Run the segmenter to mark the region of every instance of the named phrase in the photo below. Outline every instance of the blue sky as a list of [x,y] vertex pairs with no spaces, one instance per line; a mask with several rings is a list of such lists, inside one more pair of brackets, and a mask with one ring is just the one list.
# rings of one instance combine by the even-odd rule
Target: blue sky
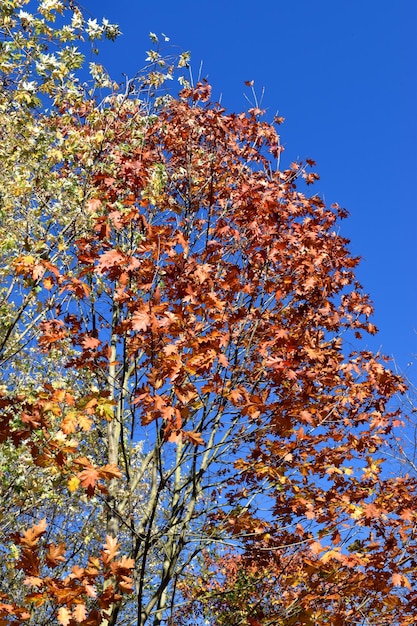
[[341,234],[351,239],[351,251],[364,258],[357,275],[373,299],[376,310],[374,321],[381,331],[375,338],[369,338],[368,346],[394,356],[400,368],[415,381],[417,377],[417,306],[416,287],[417,265],[417,4],[415,0],[299,0],[295,3],[282,0],[266,0],[261,3],[224,0],[137,2],[133,0],[84,0],[83,5],[95,17],[104,16],[120,24],[123,35],[115,44],[105,43],[99,58],[116,80],[122,80],[122,71],[132,77],[145,63],[145,51],[150,48],[149,32],[166,33],[178,51],[191,50],[194,75],[202,64],[202,74],[213,86],[213,94],[227,109],[237,111],[247,108],[245,81],[254,80],[258,94],[265,88],[263,103],[270,120],[277,111],[287,119],[281,129],[281,140],[286,149],[282,163],[287,164],[297,158],[313,157],[321,178],[314,188],[328,203],[337,202],[350,211],[350,218],[341,224]]

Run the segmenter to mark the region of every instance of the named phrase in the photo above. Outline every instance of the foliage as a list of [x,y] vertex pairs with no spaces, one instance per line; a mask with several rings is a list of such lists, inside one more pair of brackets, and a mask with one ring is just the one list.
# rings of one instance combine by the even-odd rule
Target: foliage
[[[359,348],[363,334],[377,332],[369,319],[373,307],[354,277],[357,263],[337,229],[346,212],[336,205],[329,207],[308,188],[318,178],[312,161],[279,167],[282,149],[276,125],[265,122],[257,103],[246,113],[231,114],[210,101],[210,86],[203,81],[194,86],[186,80],[188,56],[166,61],[157,49],[148,53],[149,68],[128,83],[122,94],[97,64],[91,67],[93,84],[84,85],[76,74],[84,60],[72,42],[117,35],[117,26],[84,19],[76,2],[42,1],[31,14],[16,0],[1,7],[3,89],[1,93],[2,146],[2,188],[0,293],[2,301],[1,356],[6,376],[1,395],[1,505],[4,513],[0,546],[3,555],[0,624],[130,624],[195,623],[204,618],[213,624],[411,624],[416,611],[415,478],[390,476],[384,468],[384,453],[400,420],[388,402],[405,387],[380,356]],[[178,72],[182,90],[174,98],[165,86]]]

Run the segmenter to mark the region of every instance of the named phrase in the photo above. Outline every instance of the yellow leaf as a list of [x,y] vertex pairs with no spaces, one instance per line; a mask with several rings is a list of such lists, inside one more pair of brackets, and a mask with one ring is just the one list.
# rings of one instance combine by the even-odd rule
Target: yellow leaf
[[45,289],[49,290],[53,288],[54,283],[51,277],[46,277],[43,281],[43,285]]
[[74,476],[70,478],[68,482],[68,489],[71,493],[75,492],[78,488],[80,483],[80,479],[78,477]]
[[353,506],[353,510],[351,514],[350,515],[352,519],[357,520],[362,517],[363,512],[362,507],[354,505]]
[[325,564],[332,560],[340,561],[343,560],[343,555],[341,555],[340,551],[336,549],[332,549],[327,551],[319,558]]

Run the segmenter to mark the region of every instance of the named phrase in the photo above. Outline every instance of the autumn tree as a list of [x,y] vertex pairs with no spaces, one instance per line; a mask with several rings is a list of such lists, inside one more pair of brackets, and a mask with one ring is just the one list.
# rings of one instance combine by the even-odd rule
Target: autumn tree
[[[114,85],[99,65],[92,66],[94,85],[84,87],[74,73],[84,62],[80,52],[66,42],[118,34],[115,26],[84,19],[76,2],[39,2],[38,13],[24,13],[18,0],[2,9],[4,150],[2,231],[7,242],[2,250],[3,364],[1,458],[3,470],[0,495],[6,515],[0,543],[4,558],[4,581],[0,598],[0,623],[87,625],[198,623],[201,617],[213,624],[411,624],[415,609],[415,478],[389,476],[384,470],[384,449],[400,420],[388,401],[405,387],[380,356],[360,348],[362,335],[377,332],[370,320],[373,306],[354,277],[358,259],[352,258],[338,225],[347,212],[308,191],[317,178],[312,161],[280,167],[282,150],[277,127],[283,119],[266,122],[257,103],[246,112],[234,115],[212,101],[209,84],[187,82],[188,54],[170,62],[156,48],[148,53],[149,68],[123,86]],[[178,74],[181,92],[172,95],[165,82]],[[70,24],[55,26],[56,13],[69,16]],[[45,51],[53,40],[60,53]]]
[[[69,171],[64,183],[59,172],[63,158],[62,141],[46,111],[55,111],[62,99],[83,99],[88,95],[74,73],[83,63],[83,56],[75,44],[89,46],[102,37],[115,38],[119,29],[105,21],[85,20],[78,8],[72,10],[70,24],[57,25],[66,6],[61,2],[38,2],[33,13],[23,9],[27,2],[3,2],[0,8],[0,65],[1,79],[0,100],[1,152],[0,247],[0,294],[1,432],[0,436],[1,570],[0,623],[48,623],[57,615],[63,624],[72,610],[78,619],[101,620],[97,607],[87,611],[83,598],[97,597],[101,577],[114,577],[109,566],[115,568],[117,581],[129,571],[124,561],[117,571],[114,541],[110,555],[101,552],[105,536],[96,529],[96,519],[100,512],[98,504],[68,497],[74,488],[63,468],[68,454],[73,454],[81,442],[70,436],[71,429],[61,424],[64,406],[67,420],[71,420],[71,411],[85,410],[83,382],[73,373],[66,370],[59,350],[40,355],[36,340],[43,322],[57,304],[66,306],[59,296],[59,286],[44,275],[47,266],[56,277],[68,266],[68,245],[86,227],[86,221],[80,210],[84,191]],[[91,95],[103,81],[97,65],[91,64],[96,80],[89,85]],[[48,569],[44,588],[40,588],[41,564]],[[88,408],[81,430],[86,433],[89,427]],[[95,443],[84,434],[83,445],[94,447]],[[113,595],[110,588],[101,603],[111,602]],[[80,563],[86,565],[89,557],[93,560],[88,568],[79,568]],[[68,156],[71,151],[67,139],[64,151]],[[71,574],[70,563],[79,565]],[[68,356],[69,345],[61,347]],[[93,160],[96,150],[88,156]]]

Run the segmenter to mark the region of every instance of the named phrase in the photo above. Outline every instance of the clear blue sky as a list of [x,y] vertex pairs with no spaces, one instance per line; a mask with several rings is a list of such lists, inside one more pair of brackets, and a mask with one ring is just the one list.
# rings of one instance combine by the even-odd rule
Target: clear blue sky
[[374,320],[381,332],[369,341],[369,346],[394,356],[400,367],[416,381],[417,377],[417,71],[417,0],[266,0],[262,2],[219,0],[161,0],[155,3],[130,0],[84,0],[83,5],[96,17],[104,16],[120,24],[123,35],[115,44],[105,44],[100,58],[115,79],[122,80],[122,72],[131,76],[145,64],[145,51],[150,48],[149,32],[166,33],[179,51],[190,50],[195,74],[203,62],[202,74],[213,86],[213,93],[230,111],[246,109],[244,81],[253,79],[259,93],[265,87],[263,103],[271,119],[277,110],[287,120],[281,128],[281,139],[286,148],[284,164],[298,158],[315,158],[321,179],[314,188],[329,203],[336,202],[348,209],[352,216],[342,224],[341,233],[351,239],[351,251],[364,258],[357,275],[375,303],[376,312]]

